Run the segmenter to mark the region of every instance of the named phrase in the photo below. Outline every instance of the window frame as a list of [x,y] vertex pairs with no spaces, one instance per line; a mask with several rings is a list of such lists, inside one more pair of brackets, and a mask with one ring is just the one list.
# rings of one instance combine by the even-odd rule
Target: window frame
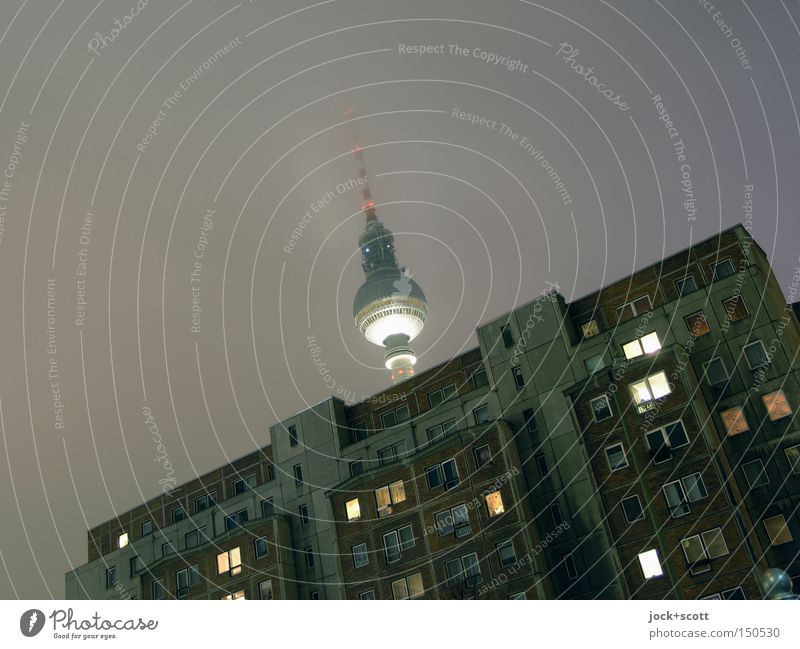
[[516,387],[518,391],[523,389],[525,386],[525,381],[522,370],[521,366],[515,364],[511,369],[514,382]]
[[[742,353],[747,363],[749,369],[754,371],[765,368],[771,363],[765,346],[761,338],[747,344],[742,347]],[[753,365],[749,356],[747,350],[756,346],[760,346],[762,353],[762,359],[758,364]]]
[[[716,282],[736,274],[736,270],[731,257],[727,257],[712,264],[712,281]],[[721,276],[718,275],[717,268],[727,263],[730,266],[731,272],[728,274]]]
[[[604,451],[608,466],[611,473],[627,468],[629,464],[626,451],[623,442],[618,442],[608,446],[604,448]],[[625,463],[624,466],[612,466],[608,451],[614,447],[619,447],[622,452],[622,456]]]
[[[656,403],[672,394],[673,390],[671,386],[665,370],[660,370],[652,374],[649,374],[638,380],[632,382],[627,385],[638,414],[642,414],[654,408]],[[663,374],[668,391],[660,396],[656,397],[650,380]],[[644,383],[651,398],[636,402],[640,394],[634,387],[641,384]]]
[[255,559],[261,559],[269,555],[269,550],[267,537],[263,536],[257,537],[253,540],[254,551]]
[[[666,483],[662,486],[662,490],[671,518],[676,519],[691,514],[691,508],[681,479],[677,479]],[[671,504],[668,489],[671,487],[675,487],[677,499],[677,503]]]
[[[515,563],[517,560],[516,550],[512,539],[508,539],[506,540],[495,544],[496,552],[498,557],[498,561],[501,567],[506,567]],[[506,556],[505,560],[502,550],[507,550],[510,549],[510,557]]]
[[[476,426],[480,426],[491,422],[491,414],[489,410],[489,405],[485,403],[478,406],[472,410],[472,413],[476,423]],[[486,414],[486,419],[480,419],[478,413],[479,411],[483,413],[484,411]]]
[[[241,552],[240,546],[236,546],[234,547],[216,554],[216,563],[218,572],[218,576],[227,575],[231,577],[239,575],[242,571]],[[224,556],[227,567],[227,569],[223,570],[221,568],[220,558]],[[233,564],[235,560],[237,563]]]
[[[502,516],[505,512],[505,504],[500,490],[497,489],[484,496],[484,500],[487,510],[488,518],[493,519]],[[496,503],[494,509],[490,503],[490,499],[494,499],[496,496],[499,500],[499,512]]]
[[[645,512],[638,494],[634,494],[621,499],[620,500],[620,506],[622,510],[624,518],[628,524],[631,524],[646,518]],[[635,501],[636,501],[639,513],[636,518],[632,519],[628,518],[628,512],[625,506],[625,501]]]
[[573,581],[578,579],[578,575],[577,566],[572,552],[562,554],[562,564],[564,565],[565,571],[569,580]]
[[[761,395],[761,401],[767,412],[767,417],[772,423],[792,416],[794,412],[784,390],[779,388],[768,393]],[[776,409],[775,413],[777,415],[773,417],[773,406],[777,400],[777,395],[780,395],[788,411],[781,415]]]
[[[364,541],[351,546],[351,554],[353,559],[354,569],[359,569],[369,565],[369,554],[367,545]],[[363,557],[363,563],[360,563],[357,557]],[[363,547],[363,552],[359,549]]]
[[[473,454],[475,461],[476,470],[479,470],[494,463],[490,448],[488,443],[473,448]],[[488,457],[483,461],[480,460],[480,456],[484,450]]]
[[[685,316],[684,320],[686,324],[688,331],[697,338],[701,337],[711,332],[710,326],[708,321],[708,317],[703,309],[701,309]],[[706,328],[701,332],[695,331],[690,320],[697,316],[700,316]]]
[[[688,273],[681,278],[674,281],[677,293],[679,297],[683,297],[695,291],[699,288],[695,279],[693,273]],[[689,290],[685,290],[685,284],[690,280],[694,287]]]
[[[769,485],[770,483],[769,477],[766,471],[766,467],[760,458],[755,458],[755,459],[744,462],[741,465],[742,472],[748,484],[748,489],[754,489]],[[760,484],[752,484],[748,471],[745,467],[751,466],[757,464],[760,466],[757,477],[767,481]],[[758,480],[754,481],[758,483]]]
[[295,486],[302,486],[304,483],[304,479],[302,467],[302,462],[297,464],[293,465],[293,474]]
[[[783,545],[794,542],[794,537],[788,525],[788,522],[784,514],[780,513],[775,515],[763,518],[762,519],[762,523],[768,538],[770,539],[770,547],[776,547],[780,545]],[[783,520],[783,529],[778,531],[779,533],[784,531],[790,535],[788,539],[779,543],[776,543],[777,535],[773,536],[767,524],[767,521],[772,521],[779,519]]]
[[[251,490],[257,486],[256,477],[255,473],[252,473],[234,481],[232,485],[234,496],[240,495]],[[241,488],[238,486],[241,485]]]
[[[611,406],[610,399],[607,394],[603,394],[589,400],[589,407],[592,414],[594,424],[595,423],[599,423],[613,417],[613,410]],[[598,410],[594,407],[594,403],[601,400],[605,401],[609,414],[598,420]]]
[[[488,374],[485,368],[481,367],[472,373],[473,383],[475,385],[475,389],[485,386],[489,384]],[[479,384],[478,380],[475,377],[480,374],[483,374],[483,378]]]
[[[746,318],[750,315],[749,310],[741,294],[737,295],[734,295],[722,301],[724,311],[730,322],[737,322]],[[736,301],[737,305],[735,309],[729,310],[726,303]],[[734,317],[735,313],[743,309],[743,313],[736,317]]]
[[[728,370],[723,358],[720,356],[715,356],[702,364],[704,378],[705,376],[706,384],[710,387],[715,387],[726,386],[730,382],[731,376],[730,372]],[[719,363],[720,366],[725,378],[721,380],[712,382],[709,372],[709,368],[715,363]]]

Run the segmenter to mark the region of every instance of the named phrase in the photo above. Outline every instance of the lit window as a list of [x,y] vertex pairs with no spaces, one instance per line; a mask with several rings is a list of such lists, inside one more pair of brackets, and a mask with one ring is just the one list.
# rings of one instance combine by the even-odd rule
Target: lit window
[[788,461],[790,465],[791,470],[793,474],[800,474],[800,445],[795,445],[784,449],[785,454]]
[[735,406],[721,412],[720,415],[728,435],[733,436],[750,431],[742,406]]
[[128,536],[127,532],[124,532],[118,536],[118,548],[123,548],[127,546],[129,542]]
[[609,399],[607,395],[602,395],[602,396],[592,399],[589,403],[595,422],[599,422],[609,418],[612,416],[612,412]]
[[742,470],[747,480],[748,484],[751,488],[755,488],[769,484],[769,479],[764,466],[760,459],[756,459],[742,464]]
[[245,599],[245,590],[239,590],[237,591],[226,595],[219,598],[222,600],[236,600]]
[[228,573],[231,577],[241,573],[241,557],[240,548],[237,547],[221,553],[217,555],[218,574],[222,575]]
[[595,318],[581,324],[581,332],[583,338],[589,338],[596,335],[600,333],[598,322]]
[[671,393],[671,388],[664,370],[649,376],[642,380],[630,385],[630,390],[639,413],[641,413],[653,407],[655,401]]
[[746,345],[743,349],[748,365],[751,370],[766,366],[769,362],[768,355],[762,341],[758,340],[750,344]]
[[658,553],[656,549],[651,549],[637,555],[645,579],[649,579],[662,576],[663,572],[658,556]]
[[501,515],[505,510],[501,494],[498,490],[485,496],[485,501],[487,506],[489,518],[492,518]]
[[623,445],[620,442],[606,448],[605,451],[610,470],[613,472],[627,467],[628,463]]
[[642,337],[634,340],[628,343],[624,344],[622,348],[626,358],[629,360],[645,354],[651,354],[661,349],[661,344],[656,332],[652,332]]
[[675,283],[679,296],[683,296],[698,289],[694,278],[692,275],[688,275],[683,278],[675,281]]
[[587,373],[591,375],[600,370],[605,366],[604,357],[602,353],[601,353],[584,360],[584,363]]
[[787,525],[785,517],[781,514],[764,519],[763,523],[772,545],[775,546],[787,543],[793,541],[793,536]]
[[716,357],[703,364],[707,383],[711,386],[720,385],[726,383],[729,379],[729,375],[721,358]]
[[258,583],[259,599],[264,600],[273,600],[273,588],[271,579],[267,579]]
[[476,468],[477,470],[491,463],[492,459],[490,449],[488,444],[477,447],[473,450],[475,458]]
[[358,498],[354,498],[346,502],[346,513],[348,521],[356,520],[360,519],[360,504]]
[[421,573],[415,573],[407,577],[390,582],[394,599],[398,600],[402,599],[417,598],[421,596],[424,592],[423,582]]
[[723,301],[723,305],[726,313],[732,322],[734,322],[742,319],[749,315],[748,310],[741,296],[734,296]]
[[762,396],[762,401],[767,411],[769,417],[771,421],[775,421],[791,415],[793,412],[783,391],[778,390]]
[[735,271],[734,267],[730,258],[727,258],[713,265],[713,279],[716,281],[724,278],[733,275]]
[[379,517],[387,515],[392,513],[392,506],[406,500],[403,480],[400,480],[375,490],[377,509]]
[[697,337],[703,336],[711,331],[705,313],[701,310],[690,315],[685,318],[689,331]]
[[359,568],[368,565],[369,561],[367,546],[364,542],[356,545],[351,548],[355,568]]
[[489,408],[487,404],[484,404],[473,410],[476,425],[480,425],[490,422],[490,417]]
[[621,500],[621,504],[625,518],[628,523],[632,523],[636,521],[644,519],[645,515],[638,495],[634,495],[629,497],[628,497]]

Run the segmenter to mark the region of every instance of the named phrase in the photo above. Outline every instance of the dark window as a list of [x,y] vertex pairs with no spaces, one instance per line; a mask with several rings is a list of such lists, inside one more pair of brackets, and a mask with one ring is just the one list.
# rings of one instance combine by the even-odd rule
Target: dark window
[[275,468],[273,463],[269,463],[267,466],[267,479],[271,481],[275,479]]
[[742,464],[742,468],[750,488],[756,488],[769,484],[769,479],[762,462],[759,458]]
[[595,398],[590,401],[590,406],[595,422],[599,422],[609,418],[612,416],[612,412],[609,400],[606,395],[602,395],[602,396]]
[[716,281],[732,275],[736,272],[735,271],[732,261],[728,258],[713,265],[713,279]]
[[664,485],[663,490],[672,518],[677,518],[689,514],[691,510],[681,481],[674,481]]
[[358,595],[361,600],[375,600],[375,595],[374,590],[369,590],[362,592]]
[[356,461],[352,461],[349,465],[349,469],[351,477],[354,477],[363,473],[364,468],[362,460],[358,460]]
[[186,513],[182,506],[181,507],[173,508],[172,513],[172,517],[173,523],[175,523],[185,519],[186,517]]
[[762,342],[759,340],[748,345],[743,348],[747,361],[748,365],[750,369],[756,369],[762,367],[768,363],[768,357],[766,351]]
[[248,513],[246,509],[243,509],[239,511],[225,517],[225,529],[229,530],[241,525],[248,521]]
[[520,390],[525,387],[525,380],[522,371],[521,367],[517,366],[512,368],[512,372],[517,389]]
[[291,447],[298,446],[299,440],[297,434],[296,426],[290,425],[288,428],[288,432],[290,444]]
[[117,577],[116,566],[111,566],[106,569],[106,589],[114,587],[117,582]]
[[142,571],[144,567],[142,560],[139,556],[135,556],[130,559],[130,576],[135,577],[139,575]]
[[475,419],[476,425],[481,425],[490,421],[490,415],[488,405],[484,404],[473,410],[473,412]]
[[310,521],[308,508],[306,504],[301,504],[298,509],[301,522],[302,526],[308,526]]
[[313,569],[315,565],[315,559],[313,549],[311,546],[305,548],[306,565],[309,570]]
[[152,534],[153,528],[152,521],[146,521],[141,524],[141,534],[143,537]]
[[206,525],[199,528],[185,533],[185,547],[188,549],[196,547],[208,540],[206,533]]
[[473,373],[473,378],[476,389],[484,386],[488,385],[488,377],[485,369],[481,368]]
[[672,456],[671,447],[668,441],[665,437],[663,428],[646,433],[646,437],[649,450],[654,463],[658,464],[669,460]]
[[696,290],[697,290],[697,285],[693,276],[692,275],[688,275],[683,278],[675,282],[676,286],[679,296],[683,296]]
[[537,432],[538,428],[537,422],[534,413],[534,409],[526,409],[522,411],[523,420],[523,424],[529,433],[533,434]]
[[238,495],[244,493],[250,489],[256,486],[256,481],[255,474],[251,474],[239,480],[236,480],[233,484],[234,495]]
[[665,429],[670,446],[677,448],[687,444],[689,441],[683,424],[681,419],[666,426]]
[[571,553],[563,555],[563,562],[567,576],[571,580],[577,579],[578,575],[576,565],[572,554]]
[[310,599],[313,600],[318,600],[320,599],[320,595],[319,591],[315,590],[310,592]]
[[382,466],[391,464],[401,459],[405,453],[405,441],[401,441],[389,446],[378,450],[378,454],[379,464]]
[[638,495],[634,495],[629,497],[622,499],[621,503],[626,521],[630,523],[646,518]]
[[516,556],[513,544],[511,540],[508,540],[496,545],[497,552],[500,563],[500,565],[504,567],[512,564],[516,562]]
[[728,381],[729,377],[723,361],[718,357],[713,358],[704,365],[705,369],[706,379],[709,385],[714,386],[723,384]]
[[293,470],[295,482],[296,485],[303,485],[303,478],[302,465],[298,464],[293,466]]
[[366,543],[361,543],[356,545],[352,546],[351,550],[355,568],[359,568],[368,565],[369,561],[369,557]]
[[152,582],[151,587],[152,599],[157,600],[164,599],[166,595],[166,590],[162,581],[160,580],[156,580]]
[[474,449],[474,453],[476,465],[476,468],[479,469],[488,464],[492,461],[491,453],[488,444],[477,447]]
[[426,468],[426,473],[428,484],[431,489],[441,486],[443,483],[443,477],[441,465],[437,465]]
[[541,477],[544,478],[549,474],[549,469],[546,456],[542,453],[536,455],[536,463]]
[[350,430],[351,442],[354,443],[368,438],[367,425],[363,422],[357,422],[352,426]]
[[620,442],[606,448],[605,451],[610,470],[613,472],[627,467],[628,463],[623,445]]
[[513,335],[509,325],[506,324],[501,327],[501,333],[503,341],[505,347],[510,347],[514,345]]
[[199,512],[207,509],[211,507],[215,504],[215,492],[211,492],[195,499],[194,503],[195,507],[195,512]]
[[459,477],[455,459],[449,459],[441,464],[444,477],[444,487],[446,491],[459,485]]
[[261,502],[261,506],[262,516],[267,517],[274,515],[274,503],[271,497],[266,499]]
[[257,559],[264,557],[268,555],[268,548],[267,539],[263,538],[256,538],[254,541],[254,545],[255,555]]
[[636,316],[641,315],[652,310],[652,306],[649,295],[645,295],[617,308],[617,314],[619,322],[627,321]]
[[727,600],[746,600],[745,594],[742,587],[735,587],[735,588],[727,590],[721,592],[722,599]]
[[552,520],[554,526],[559,526],[564,521],[561,511],[559,503],[552,503],[549,508]]

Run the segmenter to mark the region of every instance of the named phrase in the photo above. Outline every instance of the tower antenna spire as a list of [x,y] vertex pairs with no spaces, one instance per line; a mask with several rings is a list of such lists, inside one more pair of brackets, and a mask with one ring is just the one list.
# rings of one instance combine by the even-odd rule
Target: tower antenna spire
[[345,113],[352,126],[352,139],[353,145],[351,151],[357,163],[358,169],[357,173],[359,177],[364,179],[364,185],[362,191],[362,211],[366,218],[367,223],[377,221],[375,206],[371,193],[367,179],[367,173],[363,155],[363,148],[360,143],[356,127],[356,123],[353,108],[349,106]]

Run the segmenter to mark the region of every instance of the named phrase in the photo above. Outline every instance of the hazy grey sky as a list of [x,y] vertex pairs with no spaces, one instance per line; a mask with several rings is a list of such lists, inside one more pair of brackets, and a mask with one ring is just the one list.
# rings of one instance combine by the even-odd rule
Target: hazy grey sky
[[[0,263],[2,303],[0,406],[5,462],[1,463],[0,597],[63,597],[63,573],[86,560],[86,529],[157,494],[165,473],[142,412],[149,407],[180,482],[266,443],[268,425],[330,395],[306,346],[312,334],[338,386],[357,398],[389,383],[380,350],[362,340],[351,322],[351,303],[362,276],[355,243],[363,227],[359,191],[346,186],[356,175],[344,109],[354,107],[379,217],[396,235],[398,255],[427,294],[431,318],[416,345],[422,370],[474,345],[475,325],[537,295],[548,282],[557,282],[568,301],[744,219],[744,187],[753,185],[752,233],[771,258],[781,284],[788,287],[800,253],[799,193],[800,7],[790,0],[696,2],[688,0],[542,1],[437,0],[292,2],[154,1],[119,0],[48,2],[9,0],[0,20],[0,168]],[[289,253],[284,250],[306,212],[305,227]]]

